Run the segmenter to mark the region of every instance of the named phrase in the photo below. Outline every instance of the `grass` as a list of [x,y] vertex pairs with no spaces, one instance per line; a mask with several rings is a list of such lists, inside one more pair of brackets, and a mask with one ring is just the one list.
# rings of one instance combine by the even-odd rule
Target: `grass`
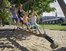
[[66,31],[66,26],[58,25],[46,24],[45,25],[41,25],[42,28],[47,29],[58,30],[62,30]]

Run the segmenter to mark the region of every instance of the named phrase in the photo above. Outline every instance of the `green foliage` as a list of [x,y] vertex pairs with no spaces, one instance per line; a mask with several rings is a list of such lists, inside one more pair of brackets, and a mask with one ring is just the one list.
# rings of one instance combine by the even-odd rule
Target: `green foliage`
[[[38,0],[40,1],[36,0],[34,2],[34,8],[36,11],[37,9],[38,13],[45,12],[47,11],[48,12],[52,11],[54,9],[50,7],[50,3],[51,3],[55,0]],[[40,11],[38,11],[38,10],[39,10]]]
[[0,18],[2,21],[6,21],[4,20],[8,21],[7,18],[8,18],[12,15],[11,14],[9,11],[10,6],[11,6],[9,1],[7,0],[2,0],[1,4],[0,5]]
[[3,9],[0,13],[0,18],[4,20],[5,19],[6,19],[11,16],[7,9]]
[[28,11],[33,9],[39,14],[41,14],[43,12],[49,12],[55,10],[55,9],[50,7],[50,3],[54,2],[54,0],[8,0],[12,3],[18,5],[21,3],[23,4],[24,8],[24,10]]
[[7,0],[2,0],[2,1],[0,5],[0,9],[5,9],[9,7],[10,7],[10,2]]

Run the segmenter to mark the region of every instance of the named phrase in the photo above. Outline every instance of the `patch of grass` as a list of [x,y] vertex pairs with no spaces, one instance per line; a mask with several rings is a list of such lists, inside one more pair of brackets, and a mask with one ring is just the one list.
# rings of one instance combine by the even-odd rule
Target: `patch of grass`
[[66,31],[66,26],[58,25],[46,24],[45,25],[43,24],[40,26],[45,29],[49,29],[56,30],[62,30]]

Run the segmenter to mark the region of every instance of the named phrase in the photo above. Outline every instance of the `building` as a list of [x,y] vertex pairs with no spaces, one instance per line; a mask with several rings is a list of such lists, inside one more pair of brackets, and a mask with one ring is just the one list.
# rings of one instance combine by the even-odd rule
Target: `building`
[[41,17],[39,23],[51,24],[55,24],[62,23],[64,22],[66,18],[62,17],[58,17],[52,16],[43,16],[45,17]]

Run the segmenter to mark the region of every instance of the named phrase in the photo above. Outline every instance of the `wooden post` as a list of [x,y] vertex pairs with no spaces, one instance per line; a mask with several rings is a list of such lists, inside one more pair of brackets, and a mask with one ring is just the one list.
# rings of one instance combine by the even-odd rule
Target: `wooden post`
[[65,5],[64,0],[57,0],[65,16],[66,18],[66,3]]

